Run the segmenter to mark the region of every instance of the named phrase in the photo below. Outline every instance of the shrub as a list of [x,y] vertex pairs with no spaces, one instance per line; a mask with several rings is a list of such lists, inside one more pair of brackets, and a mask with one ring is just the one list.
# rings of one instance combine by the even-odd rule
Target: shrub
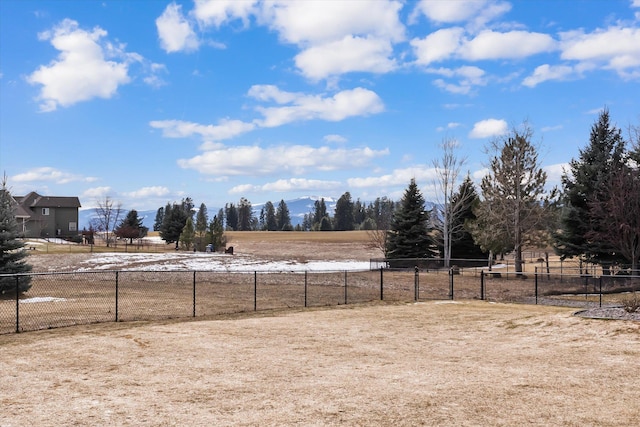
[[625,311],[629,313],[634,313],[640,311],[640,294],[635,292],[634,292],[621,299],[622,306]]

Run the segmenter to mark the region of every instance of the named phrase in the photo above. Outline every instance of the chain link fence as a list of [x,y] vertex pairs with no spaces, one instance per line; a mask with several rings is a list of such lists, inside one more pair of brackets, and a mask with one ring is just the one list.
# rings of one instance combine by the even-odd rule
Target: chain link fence
[[37,273],[26,275],[0,275],[3,280],[15,280],[17,287],[21,277],[30,276],[31,287],[26,293],[6,292],[0,296],[0,334],[93,323],[211,316],[265,310],[343,305],[376,301],[409,301],[471,299],[532,304],[549,304],[579,307],[617,305],[624,293],[640,291],[640,276],[597,276],[590,274],[565,274],[547,269],[539,269],[523,274],[506,274],[477,267],[430,268],[380,268],[363,271],[251,272],[189,271],[111,271],[52,273]]

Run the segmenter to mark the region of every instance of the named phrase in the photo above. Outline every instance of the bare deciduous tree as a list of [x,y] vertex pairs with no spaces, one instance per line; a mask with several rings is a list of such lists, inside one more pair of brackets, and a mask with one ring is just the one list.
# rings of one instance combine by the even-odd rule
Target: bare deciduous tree
[[464,194],[457,198],[453,197],[458,185],[460,171],[462,167],[466,162],[466,158],[459,158],[455,152],[458,145],[458,141],[452,138],[444,138],[441,144],[442,152],[442,157],[433,161],[436,175],[434,182],[436,190],[436,197],[438,218],[434,222],[439,232],[440,245],[443,249],[443,255],[445,267],[449,267],[450,265],[452,246],[455,235],[460,232],[463,225],[458,219],[464,207],[468,204],[469,200],[470,194]]
[[122,210],[120,202],[116,203],[109,196],[105,196],[104,199],[97,199],[97,206],[95,209],[96,216],[91,222],[92,227],[97,231],[105,233],[106,245],[110,247],[110,234],[118,223]]

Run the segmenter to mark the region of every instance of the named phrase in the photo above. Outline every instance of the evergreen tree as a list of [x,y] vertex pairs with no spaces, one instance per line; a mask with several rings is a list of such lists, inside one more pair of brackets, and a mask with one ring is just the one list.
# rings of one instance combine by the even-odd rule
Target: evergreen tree
[[363,223],[365,222],[366,216],[366,209],[365,204],[361,202],[359,197],[353,205],[354,228],[362,228]]
[[207,241],[213,245],[213,251],[223,251],[226,247],[226,237],[224,234],[224,228],[222,220],[220,220],[218,216],[214,216],[213,220],[209,224],[207,234]]
[[208,225],[208,214],[206,205],[202,202],[196,215],[195,231],[196,235],[196,245],[199,251],[204,250],[204,242],[207,229]]
[[191,250],[194,244],[195,236],[195,231],[193,222],[192,217],[188,216],[179,238],[181,246],[183,250]]
[[233,203],[225,204],[225,209],[224,216],[226,219],[226,226],[228,230],[234,231],[238,229],[238,211],[236,207]]
[[[19,227],[15,217],[13,199],[7,187],[7,179],[4,175],[0,192],[0,274],[12,274],[27,273],[31,271],[32,267],[24,259],[29,255],[24,249],[24,244],[22,240],[19,240]],[[29,290],[31,286],[31,276],[20,276],[16,285],[16,279],[13,277],[6,277],[0,278],[0,295],[5,294],[15,294],[17,285],[19,293],[23,293]]]
[[162,224],[164,216],[164,207],[160,207],[157,211],[154,223],[153,230],[154,231],[160,231]]
[[282,198],[278,205],[276,212],[276,217],[277,229],[281,231],[290,231],[294,229],[291,223],[290,213],[287,204]]
[[376,230],[389,230],[392,221],[395,208],[395,203],[386,197],[377,197],[373,203],[370,203],[366,210],[366,216],[374,221]]
[[188,208],[188,204],[183,203],[180,205],[173,203],[172,205],[168,204],[165,208],[165,213],[162,226],[160,232],[160,237],[168,244],[175,242],[175,249],[178,249],[180,236],[185,225],[187,218],[191,218],[191,212],[186,210]]
[[137,239],[145,237],[148,231],[148,228],[144,226],[142,218],[139,218],[136,210],[130,210],[114,231],[114,234],[119,238],[129,239],[129,244],[133,244],[133,239]]
[[182,199],[181,206],[181,207],[185,214],[193,219],[193,215],[195,212],[195,205],[193,201],[190,197],[186,197],[188,198]]
[[429,216],[425,209],[425,201],[416,184],[415,179],[412,179],[399,204],[398,208],[393,217],[390,229],[387,236],[386,257],[391,259],[410,258],[431,258],[437,255],[430,233],[429,224]]
[[265,225],[267,231],[274,231],[278,230],[278,225],[276,215],[276,210],[272,202],[269,201],[265,203],[264,211],[265,209]]
[[332,222],[330,218],[328,216],[324,216],[318,226],[319,231],[331,231],[333,230],[332,226]]
[[354,228],[354,205],[349,192],[345,192],[338,200],[336,204],[336,208],[334,218],[334,230],[338,231],[353,230]]
[[304,214],[302,222],[301,227],[303,231],[308,231],[312,229],[313,225],[313,213],[306,213],[308,214]]
[[250,201],[243,197],[240,201],[238,205],[238,225],[237,230],[242,231],[249,231],[254,229],[255,217],[253,211],[252,206]]
[[567,258],[585,256],[586,261],[603,264],[606,274],[608,270],[607,265],[616,261],[621,261],[619,257],[614,255],[611,246],[602,241],[588,238],[602,229],[601,223],[591,216],[589,203],[598,203],[602,201],[601,197],[609,190],[608,186],[615,171],[620,169],[624,161],[624,143],[620,130],[611,124],[608,110],[604,109],[600,114],[597,122],[592,126],[589,144],[584,150],[580,150],[579,158],[570,161],[570,171],[563,176],[562,180],[563,184],[562,207],[560,218],[560,231],[555,235],[556,243],[556,251],[563,259]]
[[324,218],[329,216],[327,212],[326,204],[324,198],[319,199],[314,202],[313,222],[312,229],[322,230],[321,224]]
[[531,142],[533,132],[526,122],[522,129],[514,129],[507,135],[492,142],[492,149],[499,154],[490,161],[489,172],[483,179],[481,185],[482,199],[475,212],[478,226],[474,227],[474,238],[478,243],[489,242],[482,246],[485,250],[501,245],[507,249],[514,251],[515,265],[516,272],[521,273],[523,268],[522,251],[525,244],[538,244],[532,240],[539,235],[538,231],[543,228],[544,214],[542,202],[547,175],[540,165],[536,148]]
[[223,227],[224,229],[225,219],[225,211],[222,207],[218,210],[217,219]]
[[480,200],[471,178],[467,176],[460,186],[458,190],[452,197],[451,203],[460,207],[459,211],[452,224],[452,240],[451,259],[482,259],[486,258],[488,254],[475,242],[471,233],[468,228],[468,224],[473,223],[476,219],[474,212],[474,208],[479,204]]

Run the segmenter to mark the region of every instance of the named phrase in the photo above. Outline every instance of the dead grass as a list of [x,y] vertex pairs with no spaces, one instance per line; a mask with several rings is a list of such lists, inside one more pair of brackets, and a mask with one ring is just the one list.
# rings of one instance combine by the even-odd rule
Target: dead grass
[[87,326],[0,337],[0,369],[4,373],[0,397],[2,425],[132,425],[141,426],[197,425],[365,425],[370,426],[459,425],[630,426],[640,410],[637,394],[640,377],[628,374],[640,357],[640,324],[628,322],[606,322],[576,318],[569,309],[465,301],[409,304],[348,306],[329,310],[277,311],[262,315],[235,315],[226,319],[194,322],[125,323]]
[[[145,311],[154,321],[107,323],[0,336],[0,370],[2,374],[0,426],[115,425],[127,426],[220,425],[254,426],[317,425],[389,426],[440,425],[472,426],[481,425],[632,426],[640,410],[637,394],[640,378],[632,374],[640,359],[640,322],[586,320],[572,315],[575,309],[466,300],[480,289],[477,276],[456,277],[456,301],[433,301],[414,303],[372,303],[325,308],[288,308],[274,304],[269,311],[252,312],[251,288],[235,275],[219,281],[213,274],[208,291],[218,290],[203,299],[244,313],[223,313],[194,320],[159,320],[152,310],[175,309],[175,289],[156,281],[142,281],[143,273],[133,273],[122,281],[122,293],[139,294],[131,305],[121,307],[125,318],[135,310]],[[241,233],[230,240],[235,249],[271,260],[294,256],[311,259],[368,259],[370,251],[361,233]],[[282,288],[292,298],[284,303],[299,307],[301,284],[288,282],[297,276],[275,274],[264,278],[263,303],[275,302]],[[112,317],[114,306],[101,292],[111,292],[109,273],[96,273],[92,287],[83,278],[74,282],[88,299],[95,298],[100,312]],[[531,281],[492,279],[487,281],[487,297],[512,298],[530,288]],[[421,298],[446,298],[448,275],[421,275]],[[385,280],[385,296],[398,295],[406,300],[414,280],[411,273],[390,273]],[[65,270],[91,254],[47,255],[36,257],[41,265]],[[341,276],[319,279],[330,297],[342,298]],[[147,306],[145,288],[162,295],[160,306]],[[61,295],[70,290],[58,285],[45,291]],[[189,281],[176,274],[172,281],[187,285]],[[377,280],[374,276],[363,279],[363,285]]]

